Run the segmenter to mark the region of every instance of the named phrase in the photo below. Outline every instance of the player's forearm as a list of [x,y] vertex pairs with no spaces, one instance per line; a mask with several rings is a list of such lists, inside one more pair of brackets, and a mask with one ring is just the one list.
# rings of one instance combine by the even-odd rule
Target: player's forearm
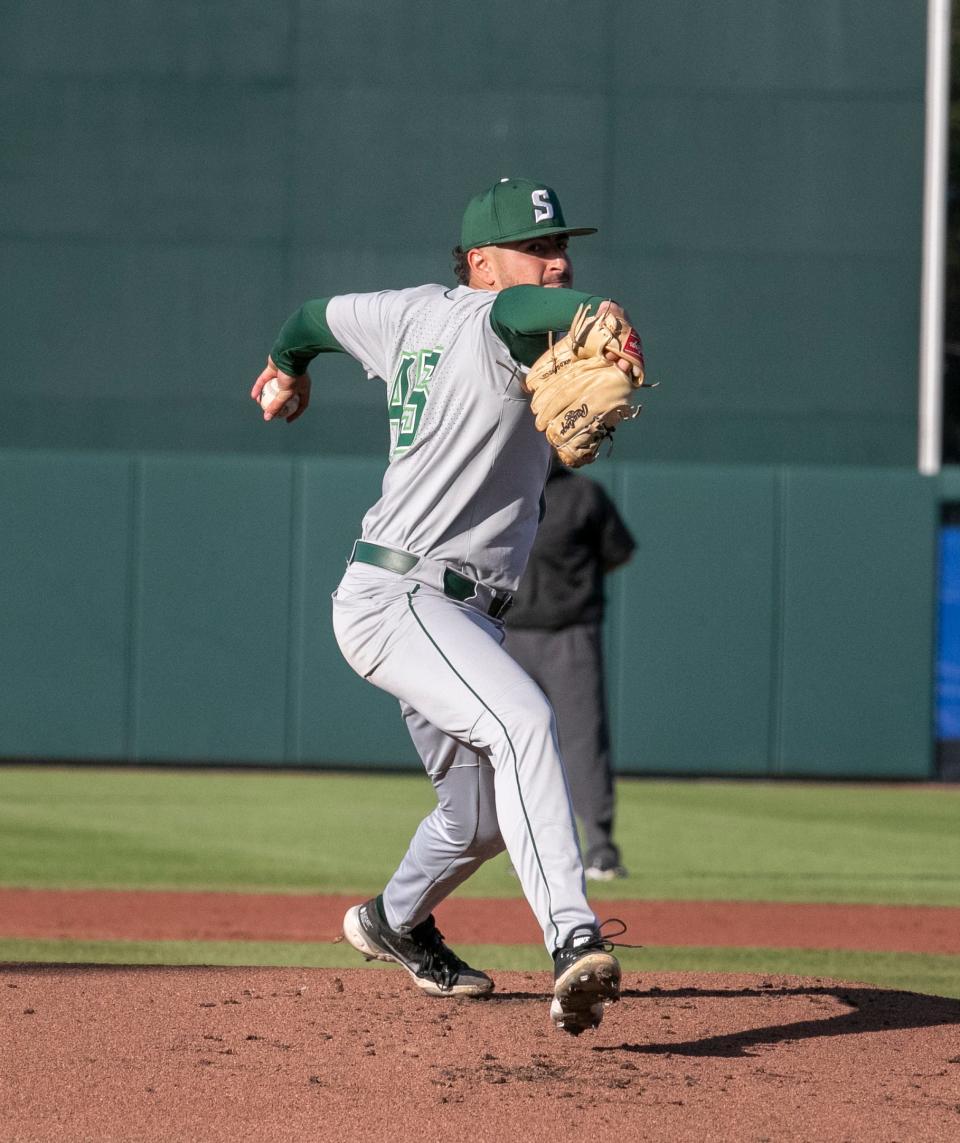
[[344,352],[343,348],[332,333],[326,320],[327,298],[321,298],[307,302],[288,318],[279,333],[270,355],[277,368],[283,373],[294,376],[304,373],[315,356],[323,352]]
[[528,366],[532,364],[546,348],[548,332],[567,330],[579,306],[590,303],[596,309],[605,299],[598,296],[562,288],[549,288],[525,285],[508,288],[499,293],[492,307],[490,321],[495,332],[508,347],[515,358]]

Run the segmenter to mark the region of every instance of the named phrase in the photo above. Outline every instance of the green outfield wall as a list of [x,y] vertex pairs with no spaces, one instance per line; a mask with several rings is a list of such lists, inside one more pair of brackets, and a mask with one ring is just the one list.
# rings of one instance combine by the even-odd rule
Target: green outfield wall
[[[368,460],[23,451],[0,453],[0,573],[4,587],[0,611],[0,758],[284,765],[417,765],[395,701],[353,675],[332,640],[329,601],[366,506],[376,497],[383,466]],[[598,467],[640,542],[635,559],[610,579],[607,655],[618,769],[634,773],[930,777],[937,482],[897,469],[681,465],[608,461]]]
[[[4,1],[0,127],[5,141],[0,196],[2,447],[242,452],[247,455],[383,454],[382,389],[345,362],[326,359],[318,370],[325,412],[290,431],[262,431],[245,396],[284,317],[306,297],[451,280],[451,256],[466,199],[504,175],[528,175],[557,186],[569,219],[599,226],[599,235],[574,241],[578,286],[622,299],[643,332],[651,377],[662,382],[649,423],[617,445],[625,459],[715,463],[912,465],[915,452],[926,4],[919,0],[599,0],[588,12],[570,0],[487,0],[479,5],[435,0],[166,0]],[[42,388],[22,384],[23,370],[40,370]]]
[[623,300],[643,334],[654,392],[596,476],[612,485],[641,541],[636,561],[613,582],[609,649],[618,765],[637,772],[928,776],[938,482],[915,477],[926,4],[921,0],[600,0],[588,13],[568,0],[406,3],[401,0],[91,0],[54,4],[3,0],[0,116],[0,301],[0,570],[0,757],[367,764],[413,763],[393,702],[349,675],[331,641],[327,602],[363,510],[376,493],[387,437],[384,387],[335,354],[317,365],[312,412],[295,426],[263,425],[247,395],[281,322],[305,297],[452,280],[450,254],[466,199],[504,175],[528,175],[556,186],[571,224],[598,225],[598,235],[574,240],[577,286]]

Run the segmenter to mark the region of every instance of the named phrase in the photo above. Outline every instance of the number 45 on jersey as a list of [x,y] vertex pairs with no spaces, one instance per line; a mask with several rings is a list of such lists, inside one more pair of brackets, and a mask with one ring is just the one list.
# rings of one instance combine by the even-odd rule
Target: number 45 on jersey
[[396,440],[390,456],[396,457],[407,451],[415,440],[429,392],[430,380],[439,362],[442,352],[439,348],[403,353],[391,386],[389,398],[389,416],[392,436]]

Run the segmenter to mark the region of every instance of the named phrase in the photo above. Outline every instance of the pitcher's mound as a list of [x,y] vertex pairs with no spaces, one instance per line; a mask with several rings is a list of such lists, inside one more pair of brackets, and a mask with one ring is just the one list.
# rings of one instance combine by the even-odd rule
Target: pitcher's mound
[[575,1039],[553,1030],[548,1018],[551,978],[547,973],[496,973],[497,992],[487,1001],[434,1000],[419,993],[400,969],[350,970],[0,965],[0,1140],[23,1143],[40,1140],[193,1143],[329,1140],[499,1143],[505,1139],[727,1141],[956,1140],[960,1134],[960,1001],[825,980],[770,976],[677,974],[625,975],[622,1001],[608,1009],[602,1028]]

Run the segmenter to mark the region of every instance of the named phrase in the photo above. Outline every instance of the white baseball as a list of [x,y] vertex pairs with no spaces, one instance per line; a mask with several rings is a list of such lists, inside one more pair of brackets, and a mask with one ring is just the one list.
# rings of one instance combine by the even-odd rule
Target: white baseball
[[[259,400],[262,407],[266,408],[278,395],[280,388],[278,380],[274,377],[265,384],[261,392]],[[273,419],[285,418],[294,413],[300,406],[299,396],[295,393],[284,405],[280,411]]]

